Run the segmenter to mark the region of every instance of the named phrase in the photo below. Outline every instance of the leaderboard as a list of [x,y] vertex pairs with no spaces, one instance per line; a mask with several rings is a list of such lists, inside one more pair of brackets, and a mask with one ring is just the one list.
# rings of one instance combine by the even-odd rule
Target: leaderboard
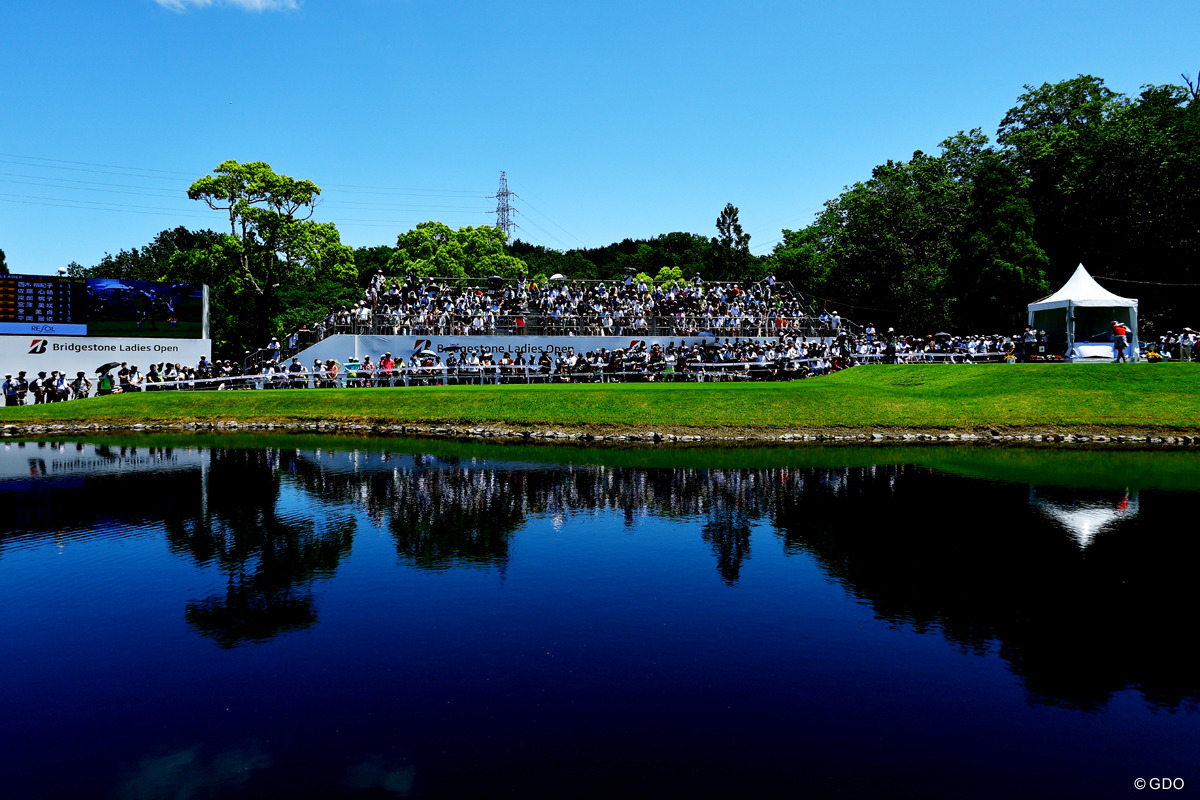
[[85,278],[26,275],[0,275],[0,334],[34,334],[87,335],[87,287]]

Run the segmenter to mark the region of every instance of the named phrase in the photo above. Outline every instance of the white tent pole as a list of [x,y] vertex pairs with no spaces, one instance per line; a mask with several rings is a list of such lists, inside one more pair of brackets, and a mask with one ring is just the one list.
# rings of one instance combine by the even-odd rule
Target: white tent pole
[[1137,332],[1138,328],[1137,315],[1137,306],[1130,307],[1130,339],[1129,343],[1130,349],[1130,361],[1138,361],[1138,337]]
[[1074,350],[1074,341],[1075,327],[1073,311],[1073,305],[1069,299],[1066,308],[1066,329],[1067,347],[1065,356],[1068,360],[1072,357]]

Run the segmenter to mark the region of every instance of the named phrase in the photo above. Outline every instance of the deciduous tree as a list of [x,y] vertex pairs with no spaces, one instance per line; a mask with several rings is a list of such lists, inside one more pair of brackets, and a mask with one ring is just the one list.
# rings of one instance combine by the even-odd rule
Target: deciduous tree
[[418,224],[415,228],[398,236],[396,249],[388,262],[388,271],[393,274],[415,273],[419,275],[455,278],[484,278],[494,274],[513,279],[525,268],[525,262],[508,254],[505,248],[505,234],[500,228],[491,226],[465,227],[455,230],[440,222],[431,221]]
[[278,332],[274,321],[279,312],[278,291],[281,285],[307,284],[323,279],[352,283],[357,276],[352,249],[342,243],[334,224],[311,221],[320,190],[313,182],[275,173],[266,162],[240,163],[230,160],[219,165],[212,174],[199,179],[189,187],[188,196],[228,214],[230,233],[220,248],[233,268],[219,285],[222,291],[250,295],[237,304],[254,309],[248,323],[253,338],[261,344],[270,334]]

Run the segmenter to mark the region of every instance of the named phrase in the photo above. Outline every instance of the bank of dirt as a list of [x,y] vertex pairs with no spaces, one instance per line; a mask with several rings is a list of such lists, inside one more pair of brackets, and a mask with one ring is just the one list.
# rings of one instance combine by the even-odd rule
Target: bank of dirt
[[344,421],[244,420],[230,419],[199,422],[71,422],[55,423],[11,422],[0,424],[0,438],[31,438],[104,435],[152,432],[194,432],[235,434],[239,432],[323,433],[362,436],[395,436],[535,442],[572,442],[598,445],[613,444],[648,446],[669,446],[700,442],[712,444],[790,444],[851,442],[855,443],[942,442],[1056,444],[1118,444],[1192,446],[1200,445],[1200,429],[1185,431],[1093,426],[1028,429],[981,426],[968,429],[882,429],[712,426],[658,427],[631,425],[601,425],[534,427],[522,425],[492,424],[421,423],[386,421]]

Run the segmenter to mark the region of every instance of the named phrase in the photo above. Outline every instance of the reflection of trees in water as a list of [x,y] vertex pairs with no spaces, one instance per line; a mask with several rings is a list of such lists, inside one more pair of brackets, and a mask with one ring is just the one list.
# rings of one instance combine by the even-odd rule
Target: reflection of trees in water
[[452,566],[502,566],[507,562],[510,539],[528,515],[525,486],[528,473],[461,467],[452,461],[436,461],[424,456],[407,457],[373,454],[381,465],[395,465],[397,469],[355,472],[316,458],[300,456],[289,466],[295,483],[318,497],[339,502],[359,502],[377,523],[387,522],[402,561],[422,568],[444,568]]
[[214,450],[210,464],[208,488],[209,507],[192,518],[170,521],[167,528],[171,550],[186,554],[202,565],[215,564],[228,577],[225,592],[188,603],[185,615],[189,625],[226,648],[249,642],[263,642],[277,635],[311,626],[317,619],[314,596],[309,588],[316,579],[331,576],[341,559],[350,552],[355,525],[353,517],[343,516],[320,521],[278,513],[279,486],[278,451]]
[[1144,492],[1139,515],[1113,524],[1083,549],[1070,531],[1029,505],[1029,487],[981,483],[909,466],[845,470],[837,484],[812,480],[800,503],[787,504],[777,522],[787,549],[809,553],[852,592],[869,601],[881,619],[923,631],[936,630],[965,651],[983,652],[995,646],[1037,701],[1086,708],[1098,707],[1124,688],[1137,688],[1154,704],[1195,707],[1200,699],[1200,661],[1184,644],[1197,612],[1189,571],[1200,550],[1194,537],[1181,536],[1177,524],[1194,498],[1160,493],[1149,503]]
[[702,528],[703,539],[709,544],[717,558],[717,569],[726,583],[732,585],[737,582],[743,561],[749,558],[751,527],[746,515],[736,508],[725,504],[721,504],[714,508]]
[[[270,623],[281,629],[310,624],[311,597],[303,588],[323,570],[332,570],[349,546],[351,527],[326,526],[319,534],[313,522],[275,518],[279,472],[316,497],[358,504],[391,532],[402,561],[424,568],[505,565],[513,536],[531,513],[561,520],[592,513],[633,523],[644,515],[697,520],[700,535],[713,551],[721,579],[733,585],[750,554],[751,530],[762,521],[773,525],[787,553],[807,554],[889,623],[940,634],[965,652],[998,651],[1037,701],[1087,708],[1102,706],[1115,692],[1134,686],[1155,704],[1195,706],[1200,695],[1200,662],[1185,649],[1196,606],[1187,572],[1200,546],[1176,531],[1192,497],[1143,492],[1139,514],[1113,522],[1083,548],[1070,531],[1029,504],[1029,487],[958,478],[911,466],[742,470],[650,469],[597,466],[534,467],[422,456],[358,453],[353,467],[333,457],[272,452],[214,455],[212,496],[222,490],[235,503],[188,548],[200,561],[217,560],[231,576],[231,591],[196,607],[195,617],[233,641],[258,638],[256,602],[271,607]],[[243,527],[253,532],[248,539],[235,534]],[[238,474],[246,466],[253,479]]]
[[456,459],[437,459],[424,455],[358,454],[366,458],[349,469],[347,463],[301,454],[292,467],[295,480],[307,491],[329,500],[360,503],[378,524],[387,524],[403,562],[426,568],[457,566],[502,566],[507,562],[511,538],[531,514],[565,519],[580,514],[604,513],[622,516],[629,526],[646,514],[669,517],[706,516],[702,534],[717,558],[718,571],[728,583],[736,583],[742,563],[750,556],[750,525],[771,507],[759,489],[787,470],[654,470],[597,466],[546,468],[526,465],[508,466]]

